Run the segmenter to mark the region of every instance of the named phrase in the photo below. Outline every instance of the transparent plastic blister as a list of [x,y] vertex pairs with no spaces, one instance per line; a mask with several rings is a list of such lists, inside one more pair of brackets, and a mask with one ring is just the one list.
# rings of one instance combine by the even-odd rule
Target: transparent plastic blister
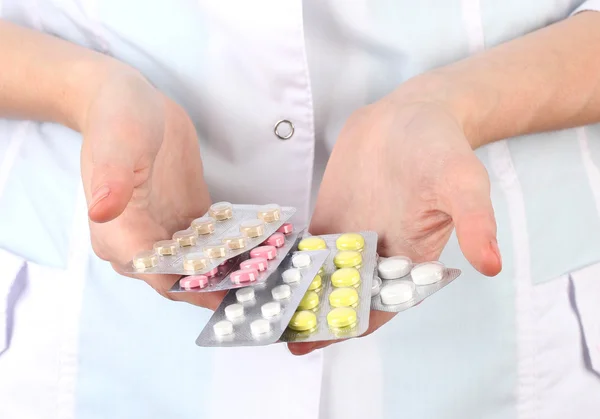
[[410,259],[402,256],[387,258],[380,258],[372,288],[371,309],[380,311],[393,312],[399,312],[404,311],[415,306],[459,277],[461,273],[460,269],[448,268],[438,261],[413,264]]
[[[220,275],[208,280],[206,283],[199,283],[187,284],[185,277],[176,282],[170,290],[170,292],[211,292],[242,288],[248,286],[259,286],[265,282],[271,274],[275,273],[289,252],[296,248],[298,242],[302,235],[303,231],[286,234],[281,233],[282,242],[273,241],[274,253],[274,257],[270,260],[265,257],[252,257],[251,250],[227,262],[232,262],[222,267],[227,267],[225,276]],[[246,281],[234,281],[242,275],[235,276],[235,273],[243,270],[250,271],[245,277]],[[259,247],[252,250],[258,249],[261,254]],[[269,249],[265,249],[267,254]]]
[[[267,281],[257,285],[229,291],[196,340],[196,344],[200,346],[216,346],[223,347],[268,345],[278,341],[311,283],[331,252],[328,250],[289,252],[275,272],[269,277]],[[308,259],[308,264],[297,264],[299,256],[305,263]]]
[[331,253],[324,265],[324,270],[315,280],[318,284],[312,286],[299,306],[297,311],[280,340],[287,342],[308,342],[349,338],[359,336],[367,331],[369,323],[372,279],[377,260],[377,233],[368,231],[359,233],[351,233],[308,237],[299,243],[299,248],[330,248]]
[[147,250],[135,256],[124,271],[128,273],[196,275],[211,272],[227,261],[245,253],[264,242],[268,237],[277,232],[296,211],[294,207],[281,207],[277,204],[259,205],[235,205],[225,202],[220,202],[212,205],[206,215],[193,221],[187,229],[175,233],[171,239],[163,240],[155,243],[152,250]]

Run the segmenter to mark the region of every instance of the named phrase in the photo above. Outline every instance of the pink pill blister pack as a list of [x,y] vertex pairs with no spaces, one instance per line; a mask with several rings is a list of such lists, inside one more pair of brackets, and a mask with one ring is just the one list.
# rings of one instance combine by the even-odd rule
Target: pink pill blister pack
[[331,252],[323,267],[320,277],[321,282],[320,286],[308,291],[282,337],[281,340],[287,342],[308,342],[340,339],[356,337],[365,333],[369,325],[373,273],[377,263],[377,233],[371,231],[306,237],[298,246],[326,246]]
[[292,207],[282,207],[275,204],[261,205],[233,205],[227,202],[220,202],[212,205],[206,215],[193,221],[188,229],[174,233],[171,239],[156,242],[151,250],[141,252],[133,258],[125,272],[130,273],[157,274],[203,275],[212,274],[228,261],[260,245],[280,229],[284,229],[285,223],[297,210]]
[[[313,251],[298,251],[288,253],[268,280],[259,284],[229,291],[196,340],[198,346],[218,346],[223,347],[268,345],[278,341],[311,283],[330,254],[330,250],[317,250]],[[299,256],[305,263],[298,267],[294,262]]]
[[441,263],[436,261],[417,264],[413,264],[409,257],[397,256],[386,258],[380,258],[372,287],[371,309],[389,312],[401,312],[415,306],[459,277],[461,273],[460,269],[447,268]]
[[262,284],[276,271],[289,252],[295,249],[303,231],[294,232],[291,224],[286,223],[281,230],[273,234],[259,246],[233,259],[229,259],[226,263],[218,268],[227,274],[223,276],[219,275],[212,278],[202,278],[206,275],[197,275],[182,278],[173,285],[169,292],[211,292],[235,289],[247,286],[253,286]]

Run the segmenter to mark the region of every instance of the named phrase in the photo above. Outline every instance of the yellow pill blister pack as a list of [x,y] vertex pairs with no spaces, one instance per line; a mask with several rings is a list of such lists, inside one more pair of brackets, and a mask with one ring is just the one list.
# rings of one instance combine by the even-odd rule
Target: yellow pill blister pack
[[282,207],[276,204],[258,205],[234,205],[228,202],[219,202],[212,205],[204,216],[194,220],[188,228],[174,233],[172,237],[155,243],[153,249],[140,252],[123,270],[127,273],[195,275],[211,273],[231,259],[235,258],[262,244],[266,239],[278,231],[297,210],[292,207]]
[[371,308],[374,310],[390,312],[401,312],[415,306],[459,277],[461,273],[460,269],[449,268],[437,261],[415,264],[406,256],[395,256],[387,258],[380,258],[378,264],[372,285],[372,293]]
[[369,323],[372,283],[377,262],[377,233],[367,231],[366,232],[306,237],[299,242],[298,249],[327,249],[331,251],[323,267],[323,271],[316,277],[300,302],[295,313],[281,338],[284,342],[309,342],[356,337],[361,335],[367,331]]
[[[212,347],[258,346],[271,344],[277,342],[296,314],[299,306],[314,307],[318,304],[316,291],[308,290],[313,280],[330,255],[330,249],[306,251],[293,251],[287,254],[275,272],[263,283],[229,291],[196,340],[197,345]],[[311,320],[299,320],[305,323]]]

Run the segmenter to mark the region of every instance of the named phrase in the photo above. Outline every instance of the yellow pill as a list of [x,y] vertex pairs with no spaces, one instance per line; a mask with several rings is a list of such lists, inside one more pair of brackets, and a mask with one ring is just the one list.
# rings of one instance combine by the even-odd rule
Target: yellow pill
[[304,296],[300,302],[298,308],[298,310],[311,310],[319,306],[319,297],[317,293],[313,291],[308,291]]
[[321,276],[317,274],[311,283],[308,289],[312,291],[320,289],[322,285],[322,280]]
[[360,251],[364,248],[365,242],[364,237],[357,233],[348,233],[346,234],[342,234],[336,241],[336,246],[338,250],[347,250]]
[[223,237],[222,241],[228,248],[232,250],[243,249],[246,245],[247,238],[243,236],[229,236],[224,238]]
[[153,267],[158,264],[158,257],[154,251],[144,251],[137,254],[133,259],[133,266],[137,269],[143,270],[144,269]]
[[196,230],[199,235],[206,235],[214,233],[215,229],[215,220],[210,217],[203,217],[196,219],[192,222],[191,227]]
[[263,206],[259,208],[257,213],[257,217],[267,223],[270,223],[279,220],[281,216],[281,210],[278,204],[269,204]]
[[172,238],[177,241],[180,247],[187,247],[196,245],[197,234],[196,230],[190,228],[185,230],[179,231],[173,234]]
[[310,311],[297,311],[292,317],[288,326],[292,330],[303,332],[310,331],[316,328],[317,324],[317,318],[314,312]]
[[361,280],[359,271],[355,268],[343,268],[334,272],[331,276],[331,282],[334,287],[356,287],[360,284],[360,280]]
[[210,261],[207,257],[206,257],[201,253],[196,252],[192,253],[189,253],[183,256],[183,266],[185,270],[190,271],[198,271],[203,269],[207,267]]
[[209,209],[209,215],[218,221],[222,221],[233,218],[233,207],[231,203],[227,202],[219,202],[212,205]]
[[354,267],[359,268],[362,263],[362,258],[361,254],[357,251],[340,251],[335,255],[334,259],[334,263],[337,268],[343,268]]
[[354,307],[358,304],[359,298],[358,293],[355,288],[335,288],[329,296],[329,302],[332,307]]
[[356,312],[353,308],[347,307],[338,307],[330,311],[327,315],[327,321],[329,326],[335,329],[338,329],[352,327],[356,324],[357,320],[357,316]]
[[159,255],[164,256],[169,256],[177,254],[179,247],[178,241],[173,240],[163,240],[155,243],[153,247],[155,252]]
[[210,246],[205,246],[203,249],[204,255],[212,259],[225,257],[227,253],[227,249],[226,245],[208,245]]
[[308,237],[303,239],[302,239],[298,245],[298,249],[302,251],[316,250],[320,250],[327,249],[326,242],[322,238],[318,237]]
[[324,267],[321,267],[318,272],[317,274],[319,275],[323,275],[324,273]]

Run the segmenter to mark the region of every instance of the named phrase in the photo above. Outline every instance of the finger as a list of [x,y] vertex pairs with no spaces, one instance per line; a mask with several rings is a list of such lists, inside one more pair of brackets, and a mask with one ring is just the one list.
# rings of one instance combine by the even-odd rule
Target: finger
[[315,350],[323,348],[335,343],[343,341],[344,340],[333,340],[329,341],[309,342],[288,343],[288,348],[291,353],[298,356],[309,354]]
[[125,273],[126,270],[120,265],[115,263],[111,263],[114,270],[121,275],[140,280],[145,282],[161,295],[169,300],[188,303],[197,306],[203,307],[214,311],[219,306],[227,292],[228,291],[206,292],[171,292],[169,291],[173,286],[183,276],[179,275],[144,275]]
[[[132,81],[127,83],[127,88],[103,90],[97,100],[97,105],[86,124],[82,157],[82,165],[85,169],[87,183],[88,210],[90,219],[95,222],[107,222],[119,216],[124,210],[132,197],[134,189],[148,181],[155,158],[161,146],[164,130],[164,120],[156,117],[163,114],[163,102],[152,88],[148,88],[145,82],[136,82]],[[131,103],[144,103],[139,107],[132,107]]]
[[454,222],[460,247],[464,255],[474,268],[483,274],[489,276],[497,275],[500,271],[502,264],[496,236],[497,228],[490,196],[490,185],[486,170],[476,158],[475,161],[465,163],[459,170],[460,176],[450,176],[451,182],[446,198],[450,205],[449,212]]

